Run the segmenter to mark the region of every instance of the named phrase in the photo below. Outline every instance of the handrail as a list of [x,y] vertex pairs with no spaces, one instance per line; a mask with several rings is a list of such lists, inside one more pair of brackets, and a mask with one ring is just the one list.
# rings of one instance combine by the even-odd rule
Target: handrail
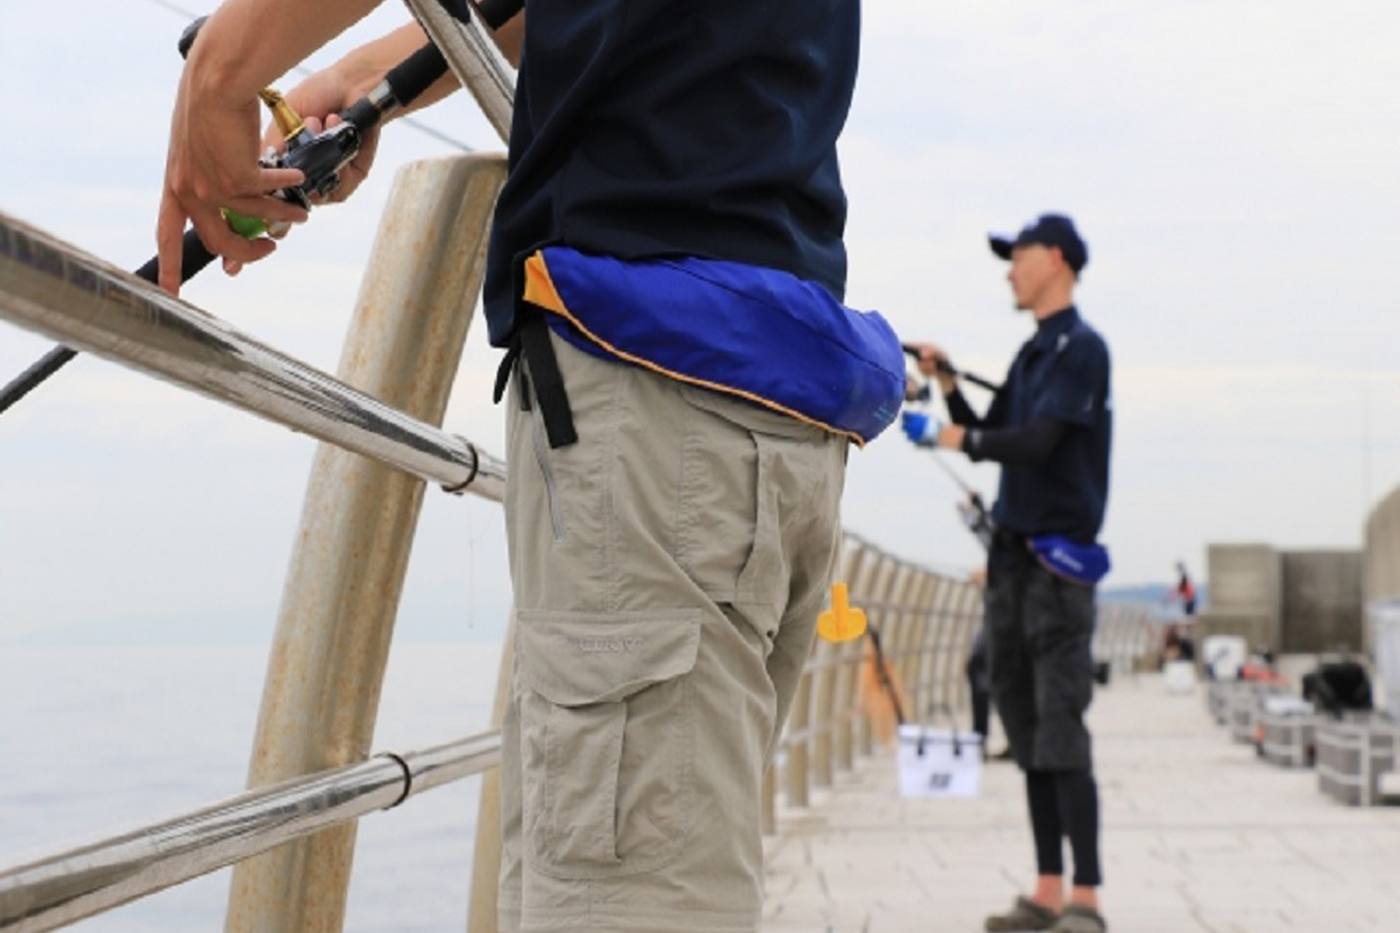
[[234,863],[287,842],[379,810],[393,808],[407,798],[458,779],[483,772],[499,764],[500,732],[488,732],[415,752],[379,754],[363,762],[250,791],[182,815],[0,873],[0,932],[35,933],[73,922]]
[[451,70],[473,97],[503,142],[509,142],[515,92],[515,78],[513,70],[499,52],[492,39],[475,16],[463,21],[455,19],[438,0],[407,0],[408,6],[435,45],[441,50]]
[[504,495],[506,464],[467,440],[403,414],[323,372],[237,331],[230,325],[34,227],[0,212],[0,317],[64,343],[158,377],[407,472],[453,492],[469,491],[498,502]]
[[[228,325],[28,225],[0,213],[0,316],[72,345],[116,360],[459,492],[464,487],[498,502],[503,493],[507,465],[462,439],[413,418],[237,331]],[[390,754],[257,789],[187,815],[0,873],[0,931],[38,931],[66,924],[395,804],[410,795],[491,768],[500,760],[500,734],[493,732],[403,756]],[[951,711],[965,700],[958,671],[974,629],[976,591],[971,585],[888,554],[848,533],[841,576],[850,580],[853,601],[866,607],[887,638],[888,656],[909,687],[917,715],[934,708]],[[789,803],[806,805],[809,782],[828,783],[834,769],[852,767],[856,728],[864,719],[857,687],[864,653],[861,643],[849,643],[809,657],[790,724],[779,745],[787,754]],[[1146,648],[1141,614],[1105,609],[1097,642],[1108,657],[1128,663]],[[772,831],[774,773],[765,779],[765,829]],[[869,729],[865,729],[858,744],[869,752]]]

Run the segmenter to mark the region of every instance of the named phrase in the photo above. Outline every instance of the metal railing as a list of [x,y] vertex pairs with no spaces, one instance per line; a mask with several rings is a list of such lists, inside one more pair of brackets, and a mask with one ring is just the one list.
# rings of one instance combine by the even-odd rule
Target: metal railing
[[[468,926],[472,933],[495,930],[494,895],[500,840],[496,799],[498,731],[412,754],[368,756],[384,669],[425,481],[501,501],[507,464],[439,426],[480,287],[490,213],[506,170],[501,156],[470,156],[410,165],[400,172],[377,238],[337,377],[321,372],[35,228],[0,213],[0,318],[320,439],[272,649],[249,775],[249,792],[191,813],[0,873],[0,931],[43,931],[117,906],[227,865],[235,865],[226,924],[227,931],[333,931],[341,928],[357,817],[469,774],[484,774]],[[962,665],[980,619],[981,589],[901,560],[847,534],[838,572],[883,635],[886,657],[908,689],[912,716],[950,716],[968,702]],[[824,786],[874,748],[859,688],[865,647],[818,643],[806,666],[781,744],[787,804],[807,805],[812,784]],[[436,1],[408,0],[499,132],[508,126],[512,81],[478,29],[443,21]],[[775,831],[778,772],[765,775],[764,831]],[[1127,618],[1100,638],[1116,652],[1134,651]],[[493,726],[499,725],[510,666],[510,638],[505,641]],[[413,239],[422,228],[435,231],[435,250],[421,250]]]
[[0,282],[5,283],[0,317],[73,347],[90,352],[321,439],[455,491],[468,490],[498,502],[504,494],[505,464],[470,442],[403,413],[313,367],[242,334],[232,326],[18,219],[0,212]]
[[[897,558],[854,535],[846,534],[836,578],[847,580],[852,604],[863,609],[880,634],[885,656],[911,702],[906,714],[912,720],[954,729],[969,705],[970,691],[963,669],[982,618],[982,587]],[[869,662],[868,644],[864,640],[835,645],[819,641],[807,663],[780,746],[784,772],[779,781],[778,762],[773,763],[765,780],[764,832],[777,832],[777,792],[782,785],[788,806],[801,807],[809,805],[812,787],[831,787],[836,773],[854,769],[857,754],[871,755],[874,745],[859,690],[861,666]],[[1138,659],[1151,652],[1153,630],[1146,611],[1134,605],[1104,604],[1097,613],[1094,655],[1123,672],[1132,672]]]
[[[491,767],[500,746],[497,732],[419,753],[367,759],[384,668],[425,480],[501,500],[507,465],[438,427],[479,292],[491,209],[506,172],[502,155],[473,155],[406,165],[396,178],[336,379],[264,345],[204,313],[28,225],[0,214],[0,317],[327,441],[317,453],[269,666],[247,794],[164,823],[0,874],[0,931],[50,929],[237,862],[227,926],[265,930],[337,929],[341,925],[355,817],[440,784]],[[412,241],[424,227],[436,231],[437,250],[414,249]],[[269,892],[259,880],[270,875],[277,887]],[[320,884],[304,883],[313,870]]]
[[[231,930],[340,929],[356,817],[436,785],[490,768],[499,749],[498,732],[416,754],[365,759],[424,479],[501,499],[507,465],[426,421],[442,419],[457,352],[442,354],[437,366],[424,367],[424,346],[461,348],[475,303],[490,206],[505,172],[500,157],[471,156],[408,166],[400,173],[374,254],[382,259],[368,272],[338,380],[274,350],[27,225],[0,214],[0,316],[330,442],[317,456],[272,654],[247,794],[176,819],[0,874],[0,930],[43,930],[142,897],[219,867],[237,863],[227,926]],[[899,559],[847,534],[837,573],[881,632],[887,659],[907,689],[911,717],[947,722],[968,703],[962,667],[981,616],[981,589]],[[826,786],[874,748],[859,689],[864,643],[818,644],[806,666],[780,746],[787,805],[806,806],[812,785]],[[489,781],[478,826],[472,932],[492,930],[491,893],[499,844]],[[1130,606],[1101,609],[1096,655],[1126,667],[1147,648],[1147,623]],[[441,251],[427,255],[392,238],[425,225],[444,231]],[[776,831],[777,765],[765,777],[764,829]]]
[[243,860],[283,844],[376,811],[394,808],[411,796],[487,770],[499,763],[500,734],[493,732],[419,751],[381,754],[360,763],[253,790],[174,818],[0,873],[0,930],[28,933],[75,922]]

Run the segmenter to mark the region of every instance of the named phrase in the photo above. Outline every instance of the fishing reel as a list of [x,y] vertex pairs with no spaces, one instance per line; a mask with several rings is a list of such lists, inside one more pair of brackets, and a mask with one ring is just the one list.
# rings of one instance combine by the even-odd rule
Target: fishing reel
[[[269,110],[284,140],[283,151],[271,146],[259,160],[259,167],[297,169],[303,173],[305,180],[301,185],[280,189],[273,196],[311,211],[313,197],[326,197],[339,186],[341,169],[358,155],[365,135],[359,121],[353,118],[313,134],[303,120],[280,93],[271,87],[259,90],[259,97]],[[251,238],[267,234],[280,237],[291,228],[287,222],[269,222],[225,209],[222,213],[230,228],[241,236]],[[181,34],[177,47],[182,58],[186,58],[208,17],[200,17],[192,22]],[[369,124],[377,122],[380,112],[371,106]]]
[[[343,122],[314,134],[279,93],[271,89],[262,89],[259,96],[269,108],[285,140],[285,150],[270,147],[259,160],[260,167],[274,169],[288,168],[301,171],[305,179],[301,185],[280,189],[272,195],[310,211],[313,198],[329,196],[340,184],[340,171],[357,156],[363,143],[364,135],[354,122]],[[246,237],[257,236],[265,232],[275,236],[283,235],[290,226],[284,222],[271,223],[225,211],[224,216],[233,230]]]

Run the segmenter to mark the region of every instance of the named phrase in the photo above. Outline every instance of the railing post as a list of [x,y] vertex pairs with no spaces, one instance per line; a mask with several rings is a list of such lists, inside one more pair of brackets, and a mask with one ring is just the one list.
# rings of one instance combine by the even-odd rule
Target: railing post
[[[819,640],[813,657],[818,667],[814,673],[812,725],[814,732],[812,747],[813,782],[819,787],[830,787],[834,781],[833,737],[836,726],[834,711],[835,689],[844,646]],[[859,548],[851,545],[850,540],[845,538],[835,579],[850,584],[859,565]]]
[[786,799],[789,806],[806,807],[810,804],[809,736],[812,676],[810,671],[804,671],[799,680],[798,687],[789,716],[788,728],[799,737],[787,744],[786,754],[785,782]]
[[[871,620],[879,627],[882,638],[890,634],[887,624],[892,616],[887,608],[894,603],[895,585],[899,577],[900,562],[890,555],[882,554],[878,573],[871,594],[872,601],[877,607],[870,612]],[[873,726],[869,717],[863,714],[860,718],[862,728],[859,736],[860,752],[867,757],[873,755],[875,746]],[[886,646],[890,643],[886,637],[881,646]]]
[[[392,631],[424,487],[423,481],[323,444],[315,459],[271,653],[250,768],[248,785],[255,787],[363,759],[369,752]],[[425,421],[440,424],[480,287],[489,219],[506,169],[502,156],[477,155],[411,164],[399,172],[373,247],[374,264],[366,271],[338,374],[353,386]],[[240,864],[233,874],[226,925],[228,933],[317,933],[342,929],[355,834],[352,822]]]
[[966,582],[957,585],[958,598],[956,605],[956,615],[953,621],[955,634],[954,643],[955,649],[949,663],[950,691],[951,695],[950,704],[955,710],[961,711],[970,706],[970,690],[965,671],[975,633],[983,621],[983,607],[984,591],[982,587]]
[[[863,640],[850,642],[840,647],[833,686],[833,713],[834,717],[833,750],[837,767],[848,772],[854,768],[855,726],[858,675],[863,644]],[[869,580],[877,560],[868,546],[864,542],[854,541],[849,586],[852,604],[863,607],[869,598]]]
[[930,655],[930,648],[936,627],[934,611],[941,583],[937,576],[927,571],[920,571],[921,584],[918,599],[918,638],[913,648],[912,667],[918,685],[914,702],[920,712],[921,721],[930,708],[935,705],[936,668]]
[[[777,832],[776,799],[776,766],[773,762],[764,771],[762,787],[761,806],[761,832],[766,835],[773,835]],[[471,933],[478,933],[474,929]]]
[[893,676],[904,692],[903,713],[909,723],[920,722],[916,680],[910,675],[909,648],[914,634],[918,627],[918,621],[915,605],[923,573],[914,565],[905,563],[901,567],[898,584],[894,590],[894,622],[886,648]]
[[930,650],[933,682],[931,705],[942,709],[950,704],[947,664],[951,642],[955,636],[953,629],[955,618],[952,610],[956,605],[959,590],[956,581],[945,578],[940,585],[937,600],[931,612],[935,632]]
[[[497,914],[502,835],[500,803],[501,777],[500,769],[496,768],[482,775],[478,803],[478,815],[475,829],[473,866],[468,908],[467,933],[496,933],[498,922]],[[504,639],[492,714],[491,729],[500,731],[513,683],[514,651],[514,615],[512,611],[510,626]]]

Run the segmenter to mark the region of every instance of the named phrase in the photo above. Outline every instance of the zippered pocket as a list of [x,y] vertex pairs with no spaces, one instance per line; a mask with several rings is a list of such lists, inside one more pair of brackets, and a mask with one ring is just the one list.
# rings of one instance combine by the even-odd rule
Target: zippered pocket
[[556,479],[550,457],[550,450],[542,413],[538,404],[531,404],[532,432],[532,445],[545,487],[552,532],[555,541],[562,541],[565,535],[565,527],[563,514],[559,501]]

